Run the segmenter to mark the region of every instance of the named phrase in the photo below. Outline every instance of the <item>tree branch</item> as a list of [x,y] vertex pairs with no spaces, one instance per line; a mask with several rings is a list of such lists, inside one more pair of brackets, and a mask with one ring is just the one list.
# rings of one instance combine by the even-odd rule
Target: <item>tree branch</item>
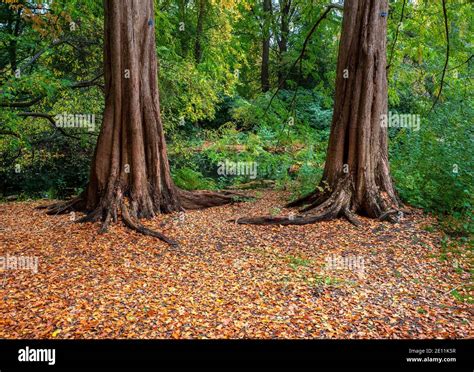
[[104,73],[99,74],[99,75],[92,79],[87,81],[77,82],[71,85],[70,88],[75,89],[80,88],[84,88],[93,86],[97,86],[104,90],[104,86],[101,84],[97,83],[97,80],[104,76]]
[[25,69],[33,64],[47,51],[51,48],[66,42],[66,40],[64,39],[57,39],[59,40],[54,40],[52,44],[51,45],[35,54],[22,68],[23,69]]
[[[0,102],[0,107],[21,108],[25,108],[30,107],[39,102],[46,96],[42,95],[33,99],[29,101],[7,102]],[[104,86],[97,82],[104,74],[102,73],[90,80],[77,82],[73,83],[69,86],[65,88],[75,89],[96,86],[104,90]]]
[[441,95],[444,83],[444,81],[449,61],[450,47],[449,35],[448,18],[446,6],[446,0],[442,0],[445,29],[446,37],[446,57],[444,66],[441,79],[439,92],[438,93],[432,106],[428,113],[429,114],[432,112],[438,101]]
[[1,130],[0,128],[0,135],[3,135],[12,136],[20,139],[20,136],[16,133],[12,131],[8,130]]
[[329,4],[323,13],[313,26],[308,34],[305,39],[303,45],[302,49],[298,57],[294,62],[288,71],[285,77],[281,82],[272,96],[268,105],[265,112],[267,112],[271,105],[273,100],[280,90],[288,77],[290,73],[295,67],[299,61],[303,58],[308,44],[311,37],[316,30],[319,25],[326,17],[332,9],[338,9],[340,10],[344,8],[338,4]]
[[397,27],[395,36],[394,41],[391,48],[389,62],[386,68],[387,70],[390,68],[394,54],[395,45],[396,45],[399,33],[400,28],[404,17],[404,12],[406,4],[406,0],[403,0],[403,2],[400,19]]
[[24,108],[32,106],[40,101],[44,98],[44,96],[40,96],[28,101],[10,102],[6,102],[4,103],[0,102],[0,107],[20,108]]
[[447,70],[448,71],[456,70],[457,69],[467,63],[469,63],[469,62],[474,56],[474,54],[472,54],[469,58],[460,64]]
[[18,116],[23,117],[30,117],[47,119],[50,123],[53,128],[58,131],[63,135],[70,138],[76,139],[80,139],[79,137],[69,134],[63,130],[63,128],[57,126],[57,125],[54,119],[51,115],[43,113],[27,112],[22,113],[18,114]]

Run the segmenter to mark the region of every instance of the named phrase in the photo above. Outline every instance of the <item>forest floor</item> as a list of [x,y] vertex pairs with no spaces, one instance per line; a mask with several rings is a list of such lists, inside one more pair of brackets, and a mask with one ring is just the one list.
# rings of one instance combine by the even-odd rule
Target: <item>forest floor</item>
[[268,214],[272,207],[282,205],[289,195],[281,192],[266,192],[256,201],[160,217],[143,223],[179,241],[181,246],[175,249],[153,238],[140,235],[120,225],[113,225],[107,234],[97,235],[98,225],[72,223],[70,215],[49,216],[33,207],[47,202],[23,202],[0,204],[0,257],[31,256],[38,258],[38,270],[0,270],[0,338],[472,338],[472,305],[457,300],[451,293],[452,289],[462,292],[470,280],[469,273],[455,267],[468,267],[468,256],[442,251],[440,233],[425,231],[435,221],[416,210],[396,225],[362,218],[363,226],[358,228],[343,220],[338,220],[303,226],[245,226],[226,221],[247,215]]

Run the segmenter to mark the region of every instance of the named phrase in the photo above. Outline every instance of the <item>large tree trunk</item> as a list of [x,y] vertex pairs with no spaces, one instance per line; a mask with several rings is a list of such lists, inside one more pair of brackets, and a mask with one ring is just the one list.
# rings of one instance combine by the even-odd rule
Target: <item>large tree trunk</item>
[[106,99],[104,119],[92,166],[89,184],[86,195],[86,210],[108,209],[112,201],[120,192],[130,197],[131,206],[138,217],[153,217],[156,211],[170,212],[180,208],[178,197],[170,177],[168,161],[160,113],[157,83],[157,61],[155,51],[154,18],[152,1],[140,1],[124,0],[122,1],[105,1],[105,63]]
[[308,213],[293,218],[279,217],[262,217],[242,219],[238,223],[267,224],[304,224],[342,216],[357,224],[354,213],[374,218],[396,220],[400,204],[393,186],[389,171],[387,140],[387,130],[381,124],[382,115],[387,113],[386,42],[387,18],[388,7],[387,0],[346,0],[338,60],[334,113],[324,173],[321,183],[316,191],[288,205],[289,207],[306,206],[301,210]]
[[194,193],[177,189],[171,178],[160,112],[157,78],[157,61],[155,47],[155,34],[153,0],[105,0],[105,26],[104,65],[106,89],[106,100],[102,126],[92,164],[89,182],[86,190],[81,196],[71,201],[54,205],[49,207],[49,214],[66,213],[72,210],[84,210],[88,214],[80,221],[104,221],[102,230],[105,231],[111,220],[117,221],[120,216],[128,227],[148,235],[152,235],[171,243],[173,242],[157,232],[147,229],[138,222],[139,218],[151,218],[160,213],[209,207],[228,203],[234,200],[233,195],[226,193],[198,192]]

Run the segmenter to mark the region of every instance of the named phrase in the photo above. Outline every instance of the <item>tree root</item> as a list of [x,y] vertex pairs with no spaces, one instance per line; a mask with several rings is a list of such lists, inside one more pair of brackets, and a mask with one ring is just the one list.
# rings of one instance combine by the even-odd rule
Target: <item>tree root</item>
[[34,208],[40,210],[47,209],[46,215],[60,215],[69,213],[76,210],[81,209],[77,207],[82,203],[83,203],[83,199],[81,195],[77,197],[72,199],[64,202],[55,203],[50,205],[40,206]]
[[345,218],[356,227],[360,227],[361,226],[361,222],[360,222],[352,211],[351,212],[349,208],[344,208],[343,213]]
[[312,204],[316,199],[317,198],[315,193],[314,192],[310,192],[312,193],[306,195],[291,202],[286,204],[285,207],[285,208],[289,208],[298,207],[303,205]]
[[290,225],[302,225],[311,224],[317,222],[332,219],[328,214],[321,214],[316,215],[312,215],[289,217],[278,217],[268,216],[248,218],[239,218],[232,221],[238,224],[257,225],[281,225],[285,226]]
[[[129,201],[130,206],[126,204],[122,193],[118,188],[113,195],[104,196],[99,205],[93,211],[86,211],[84,206],[86,205],[83,193],[77,197],[67,201],[36,207],[36,209],[46,209],[48,215],[53,215],[66,214],[75,211],[86,212],[86,215],[76,221],[77,223],[96,222],[103,221],[99,233],[103,233],[107,232],[109,226],[112,221],[117,222],[119,213],[124,224],[129,228],[144,235],[155,237],[175,247],[179,245],[176,241],[158,232],[148,228],[139,222],[137,207],[133,201]],[[179,201],[182,209],[185,210],[201,209],[229,204],[246,200],[250,200],[254,198],[243,194],[235,192],[223,191],[219,192],[207,191],[187,191],[178,189]]]
[[[340,180],[334,189],[331,193],[318,191],[307,195],[288,204],[284,207],[291,207],[300,206],[302,215],[285,217],[277,216],[246,217],[237,219],[232,222],[239,224],[264,225],[304,225],[327,220],[343,217],[356,227],[360,227],[361,223],[354,212],[354,189],[351,180],[347,177]],[[394,222],[398,222],[401,212],[397,209],[389,209],[385,208],[383,198],[374,196],[372,201],[373,205],[371,210],[376,211],[381,211],[379,219],[385,219]]]
[[382,221],[386,221],[394,223],[398,223],[403,216],[403,212],[400,210],[395,209],[391,209],[386,211],[379,216],[379,220]]
[[216,191],[218,192],[201,190],[195,191],[190,191],[179,189],[179,196],[181,205],[184,209],[189,210],[203,209],[213,207],[236,203],[237,202],[245,201],[255,199],[253,198],[241,193],[226,191]]
[[175,247],[180,246],[175,240],[171,239],[160,233],[156,231],[150,229],[142,225],[138,220],[134,220],[130,215],[128,207],[123,202],[121,206],[122,218],[125,225],[131,229],[140,233],[144,235],[155,237]]

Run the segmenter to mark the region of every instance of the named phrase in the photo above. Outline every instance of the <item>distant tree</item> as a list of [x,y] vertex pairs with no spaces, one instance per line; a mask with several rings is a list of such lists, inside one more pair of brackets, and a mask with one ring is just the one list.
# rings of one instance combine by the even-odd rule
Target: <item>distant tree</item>
[[279,18],[280,22],[279,27],[279,36],[278,40],[279,54],[279,60],[278,79],[279,87],[285,88],[287,75],[284,64],[284,58],[288,51],[288,45],[290,30],[290,23],[292,16],[294,13],[293,0],[279,0],[279,8],[280,6]]
[[272,16],[272,4],[271,0],[263,0],[263,14],[264,18],[263,22],[262,39],[262,53],[261,76],[261,88],[262,92],[267,92],[270,88],[270,75],[269,71],[270,57],[270,19]]
[[206,15],[207,5],[207,0],[198,0],[197,4],[198,8],[198,12],[196,30],[194,50],[194,56],[196,63],[200,63],[202,58],[202,42],[204,23]]

